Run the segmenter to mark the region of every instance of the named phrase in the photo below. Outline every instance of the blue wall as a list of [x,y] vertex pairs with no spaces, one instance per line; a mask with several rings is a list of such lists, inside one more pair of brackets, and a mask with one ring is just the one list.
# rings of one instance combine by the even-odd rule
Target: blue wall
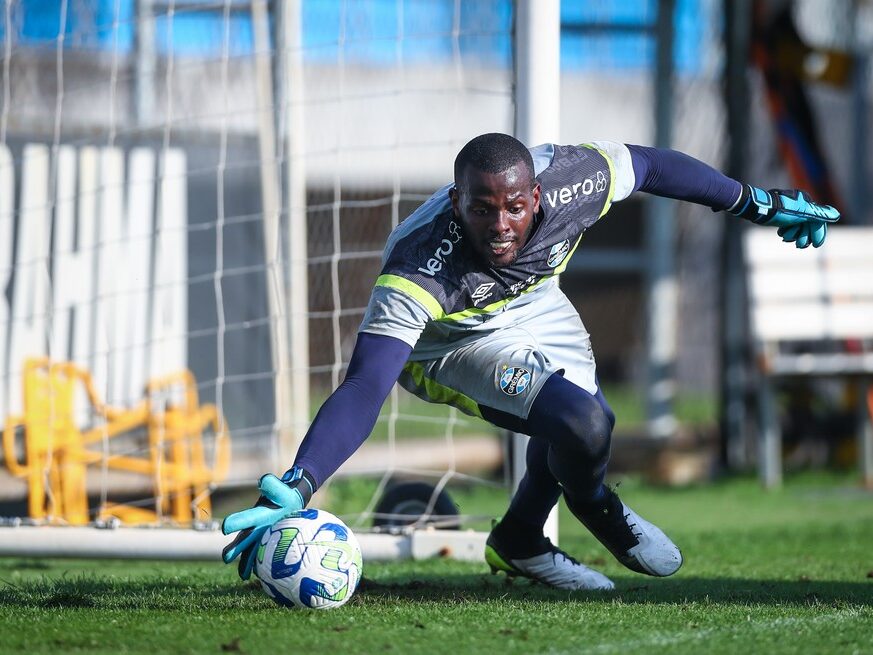
[[[304,44],[308,61],[321,63],[344,62],[377,66],[394,64],[399,58],[408,63],[426,62],[450,62],[455,54],[454,21],[455,0],[305,0],[304,5]],[[176,11],[172,20],[160,14],[155,22],[159,53],[167,53],[171,48],[176,56],[218,57],[226,50],[230,56],[245,55],[253,48],[252,26],[245,2],[236,4],[242,10],[232,11],[227,25],[222,10],[211,0],[205,11]],[[65,47],[129,53],[134,45],[134,0],[93,0],[89,3],[67,1]],[[562,66],[568,70],[637,70],[651,67],[654,55],[653,39],[649,35],[630,31],[580,35],[564,33],[561,46]],[[512,0],[465,0],[460,6],[458,49],[463,59],[509,66],[511,59]],[[563,0],[561,10],[563,23],[594,23],[634,27],[651,25],[655,17],[657,0],[601,0],[597,2]],[[61,23],[61,0],[20,0],[14,7],[12,23],[16,44],[38,47],[55,47]],[[703,0],[676,0],[676,64],[679,71],[692,73],[699,69],[705,45],[700,26],[709,22]],[[5,24],[6,0],[0,0],[0,40],[10,30]],[[120,8],[116,30],[114,12],[117,4]]]

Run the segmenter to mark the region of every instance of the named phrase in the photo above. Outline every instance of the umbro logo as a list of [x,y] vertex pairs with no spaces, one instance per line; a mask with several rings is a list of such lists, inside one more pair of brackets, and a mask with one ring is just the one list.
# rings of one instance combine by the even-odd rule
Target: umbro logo
[[492,295],[492,289],[496,284],[492,282],[488,282],[480,285],[475,289],[471,296],[474,302],[474,304],[486,299]]

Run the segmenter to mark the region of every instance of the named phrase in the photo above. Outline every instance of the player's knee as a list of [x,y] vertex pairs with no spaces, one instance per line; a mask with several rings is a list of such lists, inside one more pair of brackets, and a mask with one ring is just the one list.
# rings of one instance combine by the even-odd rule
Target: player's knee
[[610,432],[614,429],[616,421],[616,415],[608,405],[600,405],[604,411],[606,417],[609,424]]
[[584,443],[583,448],[592,460],[599,460],[608,456],[611,440],[612,427],[614,422],[601,405],[597,403],[597,406],[588,412],[586,430],[580,436]]
[[608,413],[601,405],[593,400],[575,403],[565,409],[561,418],[563,435],[569,447],[590,461],[602,459],[608,455],[611,440],[612,422]]

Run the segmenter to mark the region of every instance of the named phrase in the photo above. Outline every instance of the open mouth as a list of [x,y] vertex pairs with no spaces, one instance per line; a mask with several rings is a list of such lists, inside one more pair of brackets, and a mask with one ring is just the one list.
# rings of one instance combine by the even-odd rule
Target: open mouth
[[504,240],[499,240],[498,239],[487,241],[492,254],[496,256],[500,256],[507,253],[511,248],[515,242],[514,239]]

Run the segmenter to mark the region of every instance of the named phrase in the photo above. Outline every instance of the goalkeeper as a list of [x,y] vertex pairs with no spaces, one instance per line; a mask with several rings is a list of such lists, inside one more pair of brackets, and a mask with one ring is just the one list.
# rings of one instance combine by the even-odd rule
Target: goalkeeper
[[505,514],[488,537],[485,556],[492,569],[527,577],[561,589],[612,589],[613,582],[559,550],[542,534],[546,518],[562,494],[571,512],[627,568],[652,576],[669,576],[683,564],[680,551],[659,528],[637,515],[604,482],[615,418],[599,386],[588,332],[557,282],[585,232],[606,214],[612,205],[639,191],[697,203],[778,229],[779,236],[801,248],[823,245],[828,224],[840,218],[835,208],[816,205],[802,191],[767,191],[732,180],[702,162],[675,151],[609,142],[572,146],[548,144],[529,149],[510,135],[493,133],[476,137],[462,148],[454,163],[454,183],[441,188],[391,233],[345,379],[321,407],[299,449],[293,467],[280,479],[268,474],[259,482],[262,495],[255,507],[226,517],[224,533],[240,532],[223,552],[226,563],[240,557],[239,573],[246,580],[251,574],[257,542],[271,523],[305,506],[311,496],[367,438],[395,381],[426,401],[449,404],[502,428],[530,435],[525,475]]

